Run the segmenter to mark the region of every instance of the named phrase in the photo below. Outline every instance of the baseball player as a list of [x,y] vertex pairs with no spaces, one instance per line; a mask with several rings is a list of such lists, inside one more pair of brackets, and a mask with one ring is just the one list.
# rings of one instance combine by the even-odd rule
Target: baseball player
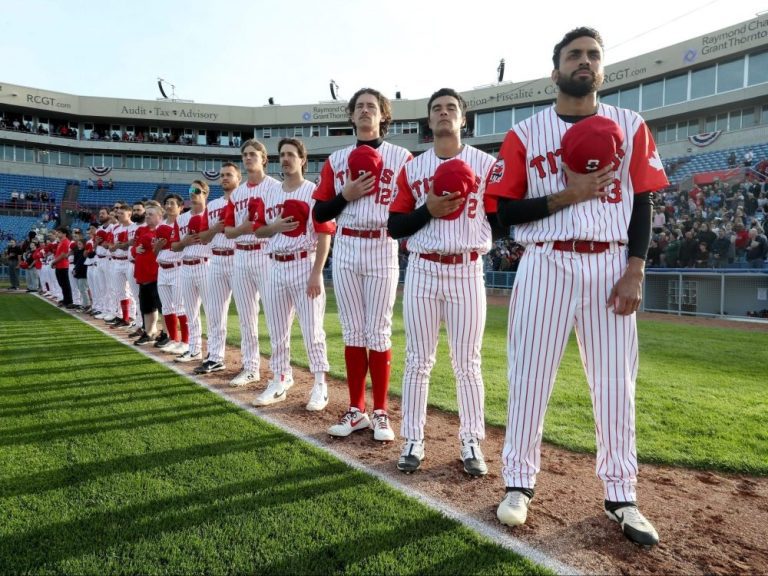
[[247,172],[247,179],[231,193],[225,220],[225,234],[227,238],[235,240],[235,255],[232,279],[232,289],[237,308],[241,332],[241,351],[243,370],[229,384],[233,386],[242,386],[259,381],[260,360],[258,336],[258,318],[260,298],[267,280],[271,264],[265,250],[266,240],[254,235],[252,225],[254,215],[253,210],[249,210],[249,199],[262,197],[265,191],[278,183],[274,178],[266,175],[268,159],[266,147],[254,138],[244,142],[241,147],[242,160]]
[[566,34],[554,49],[552,79],[559,89],[555,105],[519,123],[507,135],[489,180],[486,194],[498,198],[501,224],[516,224],[516,241],[526,245],[511,294],[508,331],[509,385],[508,420],[502,462],[507,493],[496,513],[501,522],[511,526],[524,524],[540,466],[540,448],[546,407],[570,331],[575,327],[593,404],[597,441],[597,476],[604,482],[605,514],[620,524],[626,537],[645,546],[658,543],[658,533],[636,507],[635,382],[638,364],[637,334],[635,312],[640,304],[645,260],[651,232],[651,192],[668,185],[652,136],[640,116],[632,111],[598,103],[597,92],[603,81],[603,41],[596,30],[580,27]]
[[112,247],[110,248],[112,264],[110,277],[113,289],[116,294],[120,304],[121,316],[116,318],[112,325],[114,327],[134,327],[135,311],[135,302],[129,279],[133,280],[133,266],[129,259],[128,252],[132,243],[137,226],[131,220],[132,209],[130,205],[122,203],[118,207],[117,214],[118,224],[112,229],[113,240]]
[[[401,435],[407,439],[396,467],[408,474],[418,469],[424,457],[424,435],[429,377],[434,365],[441,321],[445,321],[457,387],[460,423],[460,456],[466,472],[473,476],[486,475],[487,469],[479,444],[484,437],[484,390],[480,353],[486,317],[486,300],[482,256],[491,249],[492,233],[487,214],[496,210],[487,204],[481,185],[494,160],[490,155],[461,142],[461,131],[466,122],[466,102],[455,90],[444,88],[432,94],[427,105],[429,126],[434,135],[434,147],[407,163],[398,176],[395,198],[390,208],[389,230],[394,239],[409,236],[408,247],[410,252],[403,297],[403,311],[406,335],[406,361],[403,382]],[[459,181],[454,190],[435,190],[431,184],[442,164],[455,161],[475,183],[459,192]]]
[[241,178],[240,169],[234,163],[228,162],[222,164],[220,171],[220,181],[224,195],[207,204],[208,230],[199,233],[201,242],[210,245],[212,256],[208,272],[207,287],[207,299],[205,303],[208,343],[208,359],[193,371],[199,374],[207,374],[225,369],[224,356],[226,340],[228,312],[232,295],[232,277],[234,265],[235,241],[226,237],[224,233],[225,223],[225,212],[232,192],[239,186]]
[[336,228],[334,222],[316,223],[310,217],[315,185],[303,178],[307,160],[306,148],[300,140],[285,138],[278,143],[278,150],[285,181],[268,189],[257,204],[253,228],[257,237],[270,238],[266,250],[273,263],[264,292],[264,298],[272,352],[270,362],[274,377],[265,390],[253,400],[255,406],[264,406],[285,400],[287,390],[293,382],[290,364],[290,336],[294,313],[298,315],[310,368],[316,379],[306,409],[310,411],[322,411],[328,403],[326,375],[329,369],[323,321],[325,310],[325,295],[322,273],[329,252],[331,236]]
[[99,224],[97,227],[94,238],[95,252],[93,281],[94,283],[94,293],[93,316],[98,319],[102,319],[107,306],[106,271],[106,259],[108,251],[105,244],[107,233],[105,228],[109,221],[109,211],[105,208],[100,208],[98,215]]
[[161,224],[163,217],[163,210],[159,203],[153,200],[148,202],[146,206],[142,204],[142,215],[146,217],[142,219],[146,224],[138,227],[135,236],[135,243],[131,250],[134,257],[134,273],[135,279],[139,286],[139,308],[143,317],[142,332],[138,339],[134,341],[135,346],[143,346],[161,337],[157,327],[158,321],[158,312],[162,306],[158,295],[157,283],[159,267],[157,263],[157,257],[153,249],[157,228]]
[[88,230],[88,238],[85,245],[86,258],[85,263],[87,267],[87,284],[91,299],[91,305],[83,312],[90,313],[96,310],[96,297],[97,291],[96,278],[97,274],[96,239],[97,226],[94,224],[90,224]]
[[[173,243],[179,242],[179,229],[177,221],[184,204],[182,197],[176,194],[169,194],[164,201],[165,215],[166,219],[164,224],[158,226],[153,249],[157,255],[158,271],[158,294],[160,298],[164,323],[168,334],[169,341],[162,344],[158,343],[157,347],[162,349],[164,353],[181,355],[188,349],[189,339],[187,318],[184,311],[180,277],[180,268],[182,264],[182,253],[171,250]],[[182,331],[179,335],[179,326]]]
[[[345,437],[355,431],[372,428],[375,441],[393,441],[394,436],[387,410],[388,393],[391,367],[391,346],[392,316],[399,276],[398,243],[387,234],[386,225],[396,177],[406,162],[413,157],[407,150],[384,141],[392,116],[390,101],[378,91],[370,88],[362,88],[351,97],[347,111],[356,130],[357,143],[333,153],[324,164],[314,197],[317,201],[313,213],[317,222],[326,222],[335,218],[338,224],[332,263],[334,287],[345,346],[345,362],[350,402],[348,411],[328,431],[332,436]],[[374,161],[378,160],[377,172],[351,173],[349,156],[362,152],[370,154],[374,151]],[[370,372],[373,401],[372,422],[366,411],[366,374]]]
[[206,300],[208,267],[211,254],[209,246],[200,242],[199,233],[203,228],[207,228],[206,200],[209,193],[209,185],[201,180],[194,180],[189,189],[191,210],[178,216],[176,220],[179,233],[179,241],[172,244],[171,249],[182,254],[182,262],[180,280],[182,297],[189,327],[189,348],[182,354],[176,357],[174,361],[184,363],[202,359],[202,331],[200,315],[201,304]]
[[[129,248],[128,255],[131,268],[134,272],[128,282],[134,305],[135,321],[135,331],[129,334],[129,338],[134,338],[142,336],[145,332],[143,319],[144,315],[140,310],[140,287],[135,275],[135,251]],[[140,227],[144,225],[145,221],[145,204],[141,200],[133,203],[132,208],[131,221],[136,227],[131,245],[135,245],[136,237],[136,233]]]

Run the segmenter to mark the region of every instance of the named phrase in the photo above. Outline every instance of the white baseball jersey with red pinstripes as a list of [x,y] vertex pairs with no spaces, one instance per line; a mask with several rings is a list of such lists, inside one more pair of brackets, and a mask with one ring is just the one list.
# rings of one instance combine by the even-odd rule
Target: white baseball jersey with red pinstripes
[[[207,285],[207,301],[203,304],[206,312],[209,359],[216,362],[223,362],[226,341],[228,312],[232,295],[232,279],[234,267],[234,258],[235,240],[227,238],[223,232],[218,232],[209,243],[212,253],[208,274]],[[228,199],[222,197],[211,201],[207,204],[208,226],[213,227],[223,219],[225,210],[228,204]],[[221,254],[231,250],[231,255]]]
[[[211,256],[209,244],[195,244],[184,247],[182,254],[182,263],[180,277],[181,291],[189,328],[189,353],[194,355],[202,351],[202,331],[200,313],[201,304],[206,301],[208,260]],[[179,237],[182,241],[189,233],[189,223],[193,215],[191,210],[178,216],[176,222],[179,229]]]
[[[455,220],[433,219],[425,226],[410,237],[407,244],[409,252],[455,254],[476,251],[481,254],[487,253],[491,246],[491,229],[486,216],[486,207],[487,201],[482,193],[482,184],[489,169],[494,162],[494,158],[486,153],[465,144],[460,154],[455,156],[468,164],[476,174],[476,188],[468,195],[461,216]],[[427,193],[431,190],[434,173],[438,166],[449,159],[441,159],[436,156],[434,149],[430,149],[406,165],[397,180],[397,194],[391,208],[392,212],[408,213],[421,207],[426,203]]]
[[[241,332],[241,355],[244,370],[259,373],[260,362],[258,333],[258,317],[260,306],[260,296],[268,279],[271,263],[265,251],[266,240],[247,232],[235,239],[236,248],[232,284],[233,295],[236,303]],[[246,181],[230,194],[230,202],[234,210],[234,220],[230,225],[239,226],[249,220],[248,201],[253,197],[262,197],[265,191],[275,185],[280,186],[279,182],[270,176],[266,176],[258,185],[252,186]],[[242,250],[238,246],[258,246],[259,250]],[[267,308],[264,314],[268,314]]]
[[[403,311],[406,334],[406,362],[403,380],[401,436],[411,440],[423,440],[430,373],[434,365],[441,321],[445,321],[451,352],[452,365],[456,377],[460,420],[459,439],[484,439],[484,387],[481,370],[481,347],[486,318],[486,297],[481,254],[489,250],[491,243],[491,228],[486,216],[483,182],[494,160],[491,156],[466,144],[457,157],[471,166],[477,177],[477,187],[469,195],[457,220],[432,219],[408,239],[410,253],[403,298]],[[397,179],[397,189],[391,212],[408,213],[425,204],[437,166],[449,159],[440,159],[431,148],[405,165]],[[428,260],[423,255],[434,257],[438,255],[454,255],[462,261],[453,263]]]
[[184,315],[183,296],[181,291],[180,268],[182,257],[182,252],[175,252],[170,248],[172,243],[179,241],[179,230],[176,222],[171,223],[167,222],[158,227],[158,233],[161,233],[161,228],[170,228],[169,234],[170,238],[165,247],[158,252],[157,257],[158,264],[174,264],[174,268],[165,268],[161,265],[158,270],[158,292],[161,302],[163,315]]
[[[597,474],[603,482],[605,499],[612,501],[635,501],[637,469],[634,396],[638,362],[636,315],[619,315],[607,307],[610,292],[627,268],[627,252],[620,243],[626,242],[635,193],[654,191],[668,184],[652,137],[642,119],[634,112],[601,104],[597,112],[618,122],[625,135],[614,182],[605,198],[578,203],[541,220],[516,226],[516,240],[528,245],[519,266],[510,302],[508,335],[509,381],[508,421],[502,458],[504,483],[509,487],[533,488],[540,468],[540,447],[546,408],[570,331],[575,327],[583,363],[590,388],[597,434]],[[488,181],[486,194],[514,199],[543,197],[566,188],[560,157],[562,136],[571,125],[558,117],[553,106],[514,126],[507,136]],[[551,240],[579,240],[610,242],[610,247],[599,254],[554,250]]]
[[[332,266],[335,293],[345,345],[366,348],[381,352],[391,349],[392,317],[399,275],[397,242],[388,236],[386,229],[390,206],[394,194],[395,180],[405,164],[412,156],[408,150],[383,141],[376,151],[382,156],[383,166],[378,193],[363,197],[348,204],[337,218],[337,233],[334,240]],[[353,145],[333,153],[325,162],[314,196],[317,200],[328,201],[340,194],[350,177],[348,165],[349,154],[358,146]],[[345,229],[381,232],[379,238],[363,238],[343,234]]]
[[311,373],[324,373],[329,371],[326,346],[326,336],[323,326],[326,299],[325,292],[314,298],[309,298],[306,293],[308,280],[315,262],[318,233],[333,234],[335,227],[334,222],[315,223],[311,215],[314,202],[312,196],[316,186],[311,182],[305,181],[295,190],[287,193],[281,184],[272,187],[264,193],[264,212],[258,215],[255,226],[271,224],[281,215],[284,202],[290,198],[308,204],[310,217],[304,233],[295,237],[280,233],[268,238],[267,254],[292,258],[286,261],[274,260],[264,294],[265,305],[269,313],[267,317],[272,351],[271,368],[276,378],[280,375],[287,377],[291,375],[290,358],[290,331],[295,309],[298,315],[309,363]]

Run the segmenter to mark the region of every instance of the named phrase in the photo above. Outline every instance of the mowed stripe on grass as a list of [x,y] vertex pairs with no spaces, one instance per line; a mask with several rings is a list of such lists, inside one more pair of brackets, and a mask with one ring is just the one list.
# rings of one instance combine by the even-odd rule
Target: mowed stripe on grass
[[[638,455],[641,461],[761,475],[768,474],[768,395],[764,390],[768,369],[768,333],[722,328],[705,328],[664,322],[641,320],[639,324],[640,366],[637,383],[636,410]],[[544,440],[575,451],[595,452],[595,436],[591,401],[575,338],[572,336],[567,347],[547,413],[544,430]],[[507,395],[506,306],[489,305],[483,348],[482,368],[486,391],[486,423],[502,427],[506,425]],[[444,331],[441,336],[430,384],[429,403],[439,408],[457,413],[455,382]],[[334,294],[329,290],[325,326],[332,375],[345,380],[344,351]],[[405,337],[400,296],[398,297],[393,324],[392,392],[400,395],[405,353]],[[307,359],[299,327],[295,321],[291,341],[294,364],[307,367]],[[230,308],[228,342],[239,347],[239,326],[234,302]],[[259,317],[261,354],[269,355],[270,346],[263,315]]]
[[37,572],[96,573],[380,573],[491,574],[546,573],[541,569],[371,477],[269,425],[93,329],[33,298],[13,295],[0,300],[0,573]]

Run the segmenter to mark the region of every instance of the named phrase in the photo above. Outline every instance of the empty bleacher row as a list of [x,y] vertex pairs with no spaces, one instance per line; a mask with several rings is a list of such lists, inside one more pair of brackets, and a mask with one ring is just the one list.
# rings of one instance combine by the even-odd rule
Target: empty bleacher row
[[0,254],[4,251],[7,245],[9,238],[13,238],[19,242],[23,241],[27,236],[30,230],[37,229],[52,229],[55,224],[52,220],[45,224],[40,218],[32,216],[16,216],[0,215]]

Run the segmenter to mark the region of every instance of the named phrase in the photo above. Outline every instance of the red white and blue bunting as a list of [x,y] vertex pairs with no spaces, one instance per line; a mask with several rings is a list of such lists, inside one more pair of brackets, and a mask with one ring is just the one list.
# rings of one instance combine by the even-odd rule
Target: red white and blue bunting
[[201,172],[204,177],[208,180],[213,181],[218,180],[220,175],[220,171],[218,170],[205,170]]
[[698,147],[705,147],[713,143],[721,134],[723,130],[718,130],[713,132],[707,132],[694,135],[688,137],[689,141],[693,144]]
[[99,177],[104,177],[112,171],[112,166],[90,166],[89,169],[93,174]]

